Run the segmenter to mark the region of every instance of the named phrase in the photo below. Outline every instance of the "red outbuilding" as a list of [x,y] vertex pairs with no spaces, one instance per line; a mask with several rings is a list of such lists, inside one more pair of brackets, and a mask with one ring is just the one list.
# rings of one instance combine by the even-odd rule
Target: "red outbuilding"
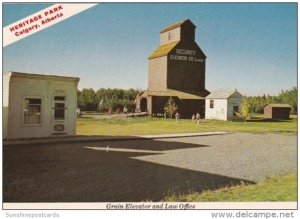
[[264,118],[267,119],[283,120],[287,120],[289,119],[289,115],[291,110],[291,106],[287,104],[266,104],[264,107]]

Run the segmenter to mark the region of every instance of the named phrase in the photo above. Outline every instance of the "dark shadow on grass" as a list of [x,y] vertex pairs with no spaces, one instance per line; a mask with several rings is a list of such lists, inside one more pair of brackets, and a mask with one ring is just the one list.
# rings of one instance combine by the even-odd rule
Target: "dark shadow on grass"
[[[163,199],[169,194],[185,194],[191,191],[201,191],[209,189],[213,190],[227,186],[240,184],[242,179],[235,178],[163,165],[132,159],[132,157],[155,154],[150,152],[146,153],[136,152],[109,152],[89,149],[85,147],[107,147],[107,142],[90,143],[86,142],[85,143],[67,144],[40,146],[4,146],[3,153],[3,202],[129,202],[152,201],[159,201]],[[110,142],[110,148],[122,148],[159,151],[164,154],[164,150],[172,150],[186,148],[202,147],[206,145],[202,145],[176,142],[168,142],[153,140],[145,141],[128,141]],[[252,182],[243,180],[246,184]]]

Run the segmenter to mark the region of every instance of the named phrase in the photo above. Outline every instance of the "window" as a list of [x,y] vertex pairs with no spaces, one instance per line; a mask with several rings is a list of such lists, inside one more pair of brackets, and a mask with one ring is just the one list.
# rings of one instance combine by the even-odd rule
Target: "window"
[[24,116],[24,124],[41,124],[41,104],[42,100],[38,98],[25,98]]
[[54,120],[64,120],[65,118],[65,108],[66,110],[65,105],[66,97],[64,96],[54,96]]
[[55,96],[54,99],[56,101],[65,101],[66,97],[64,96]]
[[210,108],[214,108],[214,100],[210,100]]
[[55,120],[64,120],[65,118],[65,103],[55,103],[55,110],[54,114],[55,114],[54,116]]
[[168,39],[170,42],[171,38],[171,32],[169,32],[168,35]]

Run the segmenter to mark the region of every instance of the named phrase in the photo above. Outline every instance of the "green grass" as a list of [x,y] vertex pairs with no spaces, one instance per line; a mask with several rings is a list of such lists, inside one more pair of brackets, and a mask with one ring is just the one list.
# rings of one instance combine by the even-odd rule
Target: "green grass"
[[138,135],[161,134],[176,133],[199,132],[224,131],[229,132],[267,133],[291,134],[296,135],[297,131],[297,119],[295,118],[288,121],[274,122],[235,122],[227,121],[207,120],[203,120],[198,126],[190,120],[181,120],[180,124],[176,124],[175,120],[160,118],[143,117],[135,118],[130,117],[128,118],[118,118],[94,120],[90,115],[85,119],[78,119],[77,124],[77,135],[100,135],[121,136]]
[[197,192],[192,192],[187,195],[170,195],[162,201],[179,202],[185,201],[190,202],[197,202],[204,201],[202,202],[213,201],[276,201],[297,201],[297,179],[296,174],[291,174],[289,175],[276,177],[267,179],[263,181],[253,185],[242,185],[231,187],[221,189],[213,191],[205,191],[201,193]]

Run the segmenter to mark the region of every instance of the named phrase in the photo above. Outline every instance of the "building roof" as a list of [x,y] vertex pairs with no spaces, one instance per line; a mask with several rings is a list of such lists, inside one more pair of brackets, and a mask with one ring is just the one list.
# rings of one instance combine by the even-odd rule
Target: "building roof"
[[236,90],[220,90],[218,91],[213,92],[205,98],[210,99],[227,99],[233,95],[234,94],[236,94],[241,97],[243,96]]
[[151,59],[159,57],[168,55],[169,51],[170,53],[171,51],[180,41],[176,41],[174,42],[162,45],[155,50],[150,56],[148,59]]
[[180,99],[191,99],[198,100],[205,99],[205,98],[199,95],[197,95],[180,91],[169,89],[165,90],[167,91],[146,91],[141,94],[142,97],[151,96],[163,96],[174,97],[178,97]]
[[74,81],[79,82],[80,78],[76,77],[63,76],[53,75],[34,74],[33,73],[15,72],[6,72],[8,73],[4,73],[4,75],[10,75],[11,78],[26,78],[35,79],[48,80],[52,80],[69,81]]
[[290,108],[292,107],[288,104],[276,104],[270,103],[272,104],[268,104],[264,105],[264,107],[269,105],[270,106],[273,108]]
[[195,27],[197,27],[188,19],[184,19],[186,20],[182,20],[167,27],[160,31],[160,33],[163,33],[171,30],[181,26],[182,25],[186,23],[190,23],[191,24]]

